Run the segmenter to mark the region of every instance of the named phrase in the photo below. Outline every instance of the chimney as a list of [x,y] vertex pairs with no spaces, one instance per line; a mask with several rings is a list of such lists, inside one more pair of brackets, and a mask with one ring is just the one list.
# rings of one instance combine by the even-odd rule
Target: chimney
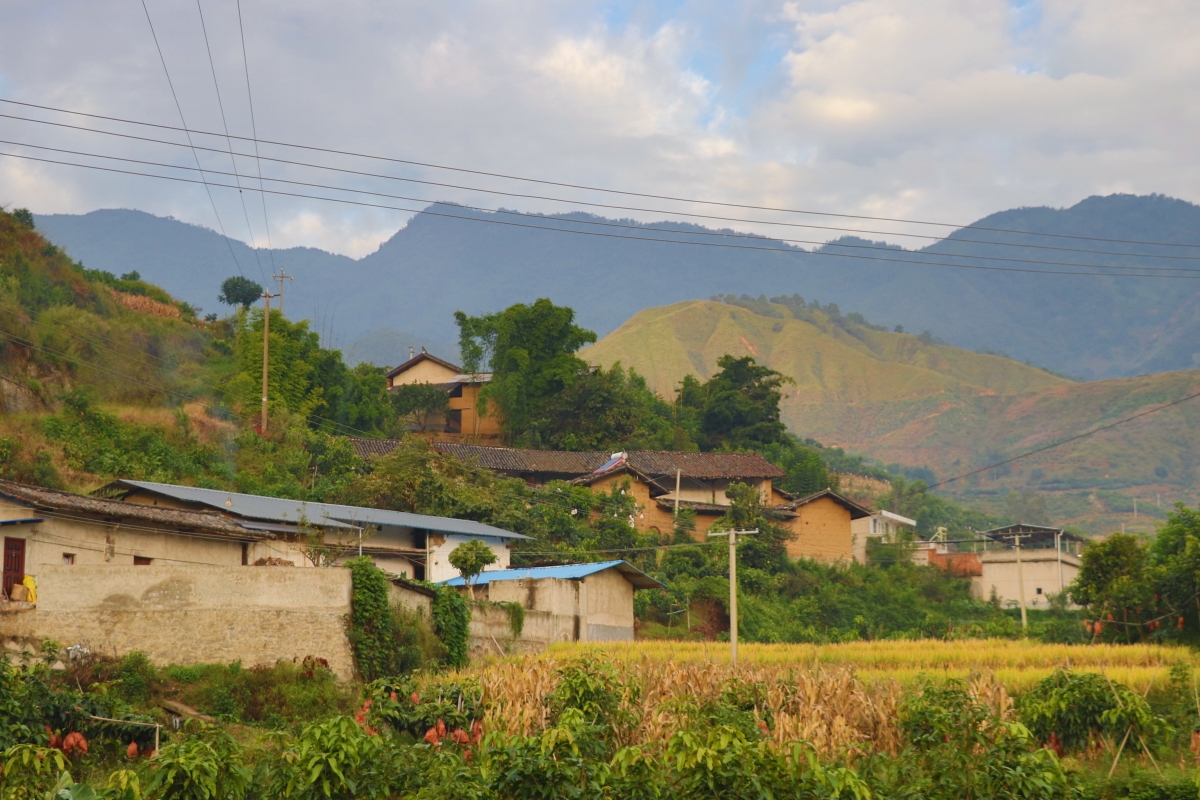
[[409,360],[411,360],[414,356],[414,346],[410,346],[408,347],[409,355]]

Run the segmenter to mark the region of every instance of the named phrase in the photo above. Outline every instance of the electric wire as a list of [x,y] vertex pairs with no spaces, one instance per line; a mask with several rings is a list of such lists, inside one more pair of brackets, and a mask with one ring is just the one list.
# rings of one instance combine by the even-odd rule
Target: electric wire
[[[262,184],[262,174],[254,109],[250,79],[248,71],[248,61],[241,10],[240,0],[236,0],[239,28],[239,32],[241,43],[248,102],[252,126],[252,134],[254,138],[254,154],[260,188]],[[276,267],[271,239],[265,194],[260,192],[265,229],[268,246],[268,254],[271,262],[272,272],[274,274]]]
[[1069,443],[1083,439],[1125,423],[1178,405],[1193,399],[1200,397],[1200,392],[1195,392],[1184,397],[1149,410],[1145,410],[1084,433],[1069,437],[998,462],[930,484],[928,488],[932,489],[993,469]]
[[[948,236],[820,225],[693,213],[673,210],[609,204],[470,186],[390,175],[260,155],[255,141],[255,154],[237,152],[233,155],[278,163],[351,175],[519,198],[550,201],[613,210],[642,212],[716,221],[830,231],[851,234],[868,234],[933,240],[935,244],[972,244],[1137,258],[1196,261],[1200,256],[1124,252],[1017,242],[959,238]],[[0,118],[22,121],[174,147],[189,147],[183,143],[85,127],[0,113]],[[196,149],[225,154],[227,150],[196,145]],[[947,254],[973,258],[987,258],[966,254]],[[742,234],[754,238],[767,238],[750,234]],[[95,154],[99,158],[117,158]],[[43,147],[38,145],[23,145],[31,147]],[[73,153],[80,151],[62,150]]]
[[[665,244],[788,253],[801,256],[838,258],[897,263],[913,266],[935,266],[951,268],[1053,275],[1076,275],[1106,277],[1131,277],[1192,280],[1200,276],[1185,275],[1051,270],[950,263],[919,258],[902,259],[847,253],[834,253],[804,250],[792,247],[770,247],[694,241],[655,237],[634,236],[481,218],[385,204],[319,196],[264,188],[256,190],[283,196],[318,200],[370,208],[377,208],[486,224],[550,231],[559,233]],[[113,173],[186,183],[201,183],[196,180],[184,177],[154,174],[12,153],[0,153],[0,156]],[[234,189],[240,188],[233,185],[209,182],[211,186]],[[1155,269],[1166,271],[1174,268],[1145,268],[1131,267],[1130,269]],[[961,258],[974,258],[970,256],[949,256]],[[474,207],[458,206],[473,211]],[[568,225],[576,221],[564,220]]]
[[[479,212],[549,221],[557,221],[573,225],[584,225],[687,236],[709,237],[764,242],[776,241],[788,244],[804,244],[843,249],[879,251],[896,254],[895,248],[878,245],[851,244],[776,237],[770,239],[754,234],[703,229],[697,231],[655,227],[651,224],[632,224],[608,221],[566,219],[562,217],[456,203],[450,204],[434,199],[391,194],[360,189],[279,178],[266,178],[261,180],[309,188],[352,193],[405,201],[438,205],[449,205]],[[1200,267],[1128,266],[948,253],[944,257],[1048,266],[1059,266],[1101,270],[1136,270],[1140,272],[1165,272],[1200,273]],[[74,150],[0,139],[0,143],[54,152],[163,168],[197,172],[195,168],[160,162]],[[893,259],[909,263],[955,266],[944,262],[928,261],[929,255],[921,251],[900,251],[913,258]],[[239,173],[210,169],[207,173],[228,177],[232,176],[241,183]],[[814,251],[803,251],[811,255],[823,255]],[[840,253],[823,254],[834,256]]]
[[[159,43],[145,0],[140,0],[143,7],[169,87],[182,123],[189,143],[191,143],[191,133],[187,131],[187,123],[171,79],[162,49]],[[242,269],[226,233],[210,189],[201,170],[200,176],[205,188],[223,237],[239,273],[244,277],[244,273]],[[197,151],[193,147],[192,151],[197,168],[201,167]]]
[[243,193],[241,189],[241,179],[237,172],[237,164],[232,150],[232,146],[217,77],[215,71],[215,65],[212,54],[201,4],[201,0],[196,0],[207,54],[227,144],[229,157],[234,171],[235,181],[238,185],[238,194],[243,210],[251,245],[260,274],[265,284],[266,281],[250,221]]
[[[490,177],[604,193],[680,202],[783,213],[923,225],[1078,240],[1172,247],[1200,248],[1200,243],[1172,243],[1067,234],[1057,234],[968,224],[941,222],[901,218],[765,206],[621,190],[486,171],[316,146],[262,139],[261,143],[265,144],[451,171]],[[129,124],[179,131],[187,130],[202,135],[222,136],[217,133],[72,110],[12,100],[0,97],[0,102],[51,111]],[[246,140],[250,138],[234,135],[235,139]]]

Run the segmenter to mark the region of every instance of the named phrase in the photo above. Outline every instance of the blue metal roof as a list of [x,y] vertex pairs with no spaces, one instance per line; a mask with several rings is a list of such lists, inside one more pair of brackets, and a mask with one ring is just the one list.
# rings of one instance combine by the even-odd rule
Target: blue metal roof
[[486,538],[527,539],[531,537],[474,521],[362,507],[302,501],[152,482],[121,479],[109,486],[142,489],[186,502],[200,504],[236,517],[295,525],[303,519],[313,526],[355,529],[370,526],[390,526]]
[[[491,582],[551,578],[570,580],[577,580],[610,569],[618,569],[637,589],[648,588],[666,588],[663,584],[647,575],[623,560],[608,561],[547,567],[521,568],[498,570],[485,570],[478,575],[474,583],[478,586],[485,585]],[[465,582],[462,576],[441,582],[450,586],[464,586]]]

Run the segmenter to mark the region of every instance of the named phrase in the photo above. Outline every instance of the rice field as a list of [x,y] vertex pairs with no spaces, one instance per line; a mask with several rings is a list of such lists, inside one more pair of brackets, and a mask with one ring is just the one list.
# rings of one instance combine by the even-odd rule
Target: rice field
[[[1152,690],[1165,683],[1170,667],[1178,663],[1198,664],[1189,648],[1146,644],[1124,645],[1081,645],[1047,644],[1023,640],[986,639],[949,641],[935,640],[857,642],[837,644],[739,644],[739,660],[743,666],[758,665],[810,671],[843,668],[851,670],[866,685],[889,680],[907,686],[926,678],[968,678],[985,675],[993,678],[1015,694],[1027,689],[1060,667],[1100,672],[1139,691]],[[729,644],[716,643],[637,641],[554,646],[539,658],[561,660],[582,652],[592,652],[616,663],[625,665],[644,660],[728,665]]]

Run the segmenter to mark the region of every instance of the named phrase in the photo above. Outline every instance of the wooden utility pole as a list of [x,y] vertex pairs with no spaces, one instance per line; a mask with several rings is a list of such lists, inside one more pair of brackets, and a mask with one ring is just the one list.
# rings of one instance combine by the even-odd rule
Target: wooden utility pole
[[270,307],[269,302],[272,297],[277,296],[266,291],[261,295],[264,299],[263,345],[262,387],[260,433],[263,437],[267,434],[268,422],[268,377],[269,355],[269,327]]
[[728,536],[729,544],[729,566],[730,600],[729,604],[730,624],[731,666],[736,667],[737,661],[738,628],[737,607],[736,547],[737,535],[749,535],[759,533],[758,529],[734,530],[710,533],[708,537]]
[[679,511],[679,507],[681,486],[681,469],[677,468],[675,487],[674,510],[674,517],[677,521]]
[[1020,542],[1021,538],[1028,538],[1029,534],[1016,534],[1014,537],[1018,576],[1019,594],[1022,628],[1026,630],[1027,626],[1026,597],[1023,576],[1023,566],[1021,558],[1021,549]]
[[278,275],[273,274],[272,279],[279,281],[279,285],[280,291],[278,295],[280,300],[279,309],[283,314],[283,304],[284,282],[286,280],[294,280],[294,276],[287,276],[281,267]]

